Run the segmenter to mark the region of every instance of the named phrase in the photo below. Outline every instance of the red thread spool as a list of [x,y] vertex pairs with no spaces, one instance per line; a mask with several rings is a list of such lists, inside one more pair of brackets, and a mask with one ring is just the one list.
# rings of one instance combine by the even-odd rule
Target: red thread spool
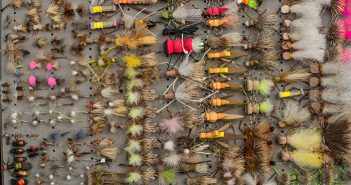
[[193,50],[192,45],[192,38],[188,38],[183,40],[179,39],[174,39],[176,40],[167,39],[165,43],[166,51],[167,55],[170,55],[176,53],[181,54],[179,53],[184,53],[183,48],[184,46],[185,51],[189,52]]
[[229,10],[229,8],[225,7],[220,7],[218,8],[212,8],[208,10],[207,9],[207,14],[210,15],[218,15],[223,13]]

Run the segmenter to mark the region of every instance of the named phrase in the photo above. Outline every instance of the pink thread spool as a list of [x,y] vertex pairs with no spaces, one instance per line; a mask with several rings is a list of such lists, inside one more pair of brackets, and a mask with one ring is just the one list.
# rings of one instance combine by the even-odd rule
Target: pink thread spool
[[40,67],[40,65],[34,60],[32,60],[29,65],[29,68],[32,70],[34,70]]
[[29,86],[34,88],[34,86],[35,88],[37,84],[37,80],[35,76],[34,75],[30,75],[28,79],[28,82]]
[[57,86],[57,82],[56,78],[52,77],[49,77],[47,81],[49,86],[52,88],[55,88]]

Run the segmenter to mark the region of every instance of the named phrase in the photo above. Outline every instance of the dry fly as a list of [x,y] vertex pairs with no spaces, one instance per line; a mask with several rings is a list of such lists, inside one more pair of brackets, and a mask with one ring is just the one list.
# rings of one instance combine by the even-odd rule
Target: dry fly
[[15,9],[21,8],[24,4],[23,0],[11,0],[11,2],[1,9],[1,12],[3,12],[6,8],[11,7]]
[[285,105],[283,109],[280,114],[280,117],[279,126],[282,128],[287,126],[296,127],[300,126],[301,123],[310,119],[310,113],[307,107],[302,107],[304,106],[297,102],[292,100],[288,100],[284,105]]
[[244,157],[246,164],[246,169],[251,173],[256,173],[258,172],[263,174],[267,174],[271,168],[270,163],[271,165],[272,154],[271,141],[268,140],[272,135],[273,131],[269,124],[267,120],[263,120],[255,128],[247,127],[244,131],[244,135],[246,136],[245,145],[243,149]]
[[83,11],[83,6],[78,6],[75,4],[69,3],[65,3],[64,6],[64,10],[63,15],[69,19],[72,19],[72,17],[77,16],[83,16],[84,10]]
[[277,82],[292,83],[296,82],[307,81],[310,77],[311,75],[312,74],[307,71],[309,70],[303,69],[302,70],[298,70],[292,71],[292,70],[284,72],[274,77],[274,82],[277,83]]
[[37,8],[33,8],[29,10],[26,12],[27,17],[28,16],[31,17],[32,22],[35,24],[39,24],[40,22],[40,15],[39,17],[40,10]]
[[36,46],[39,48],[42,48],[47,46],[47,38],[43,37],[38,37],[40,38],[37,38],[34,44]]
[[17,67],[19,67],[20,63],[23,59],[23,54],[24,54],[21,47],[22,47],[20,43],[15,44],[12,42],[8,42],[6,47],[5,50],[5,55],[6,55],[9,62],[7,65],[8,69],[13,72],[15,72]]
[[278,66],[278,55],[276,51],[272,50],[272,51],[263,52],[261,56],[258,58],[254,58],[256,59],[250,60],[245,62],[245,66],[249,67],[260,66],[268,68],[269,70],[273,70],[277,68]]
[[96,154],[101,155],[110,159],[115,160],[117,157],[119,153],[119,149],[118,148],[114,146],[114,143],[112,139],[106,138],[102,140],[97,140],[93,141],[93,146]]

